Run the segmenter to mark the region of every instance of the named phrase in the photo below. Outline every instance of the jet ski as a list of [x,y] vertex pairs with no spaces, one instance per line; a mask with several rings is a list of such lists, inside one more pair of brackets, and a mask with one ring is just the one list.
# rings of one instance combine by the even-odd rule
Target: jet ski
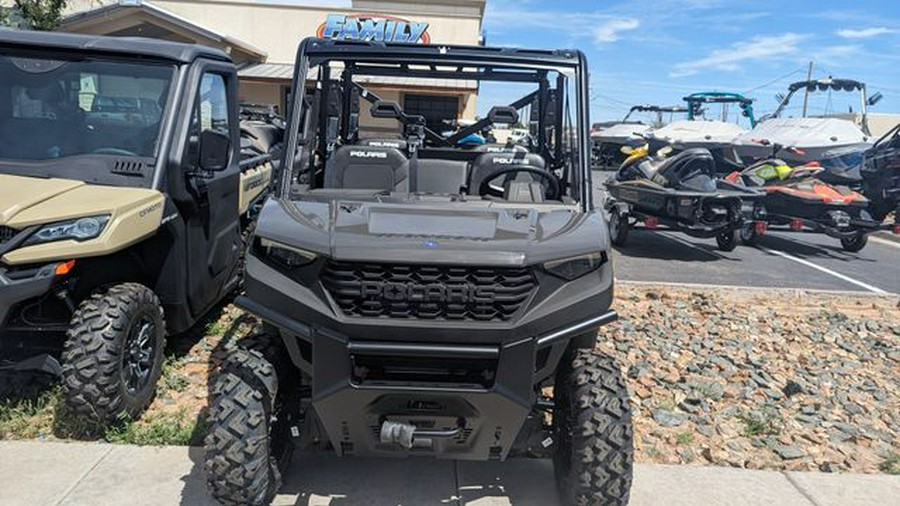
[[825,169],[816,164],[792,167],[782,159],[773,158],[758,162],[739,172],[734,172],[725,178],[729,181],[750,188],[759,188],[765,191],[765,198],[761,201],[763,212],[757,212],[753,223],[748,223],[741,231],[741,240],[748,245],[754,244],[759,238],[759,230],[783,229],[788,231],[821,233],[839,239],[844,250],[854,252],[859,251],[867,244],[867,235],[882,228],[880,221],[873,218],[869,211],[869,200],[860,193],[846,186],[828,184],[819,178]]
[[893,211],[894,215],[893,232],[900,235],[900,124],[884,135],[874,144],[872,148],[865,152],[861,166],[862,192],[871,201],[870,212],[875,220],[882,221]]
[[[793,146],[797,149],[783,158],[788,164],[797,165],[824,158],[827,151],[837,148],[855,146],[864,150],[871,146],[873,141],[868,129],[867,107],[876,104],[882,96],[877,93],[871,97],[867,96],[866,85],[858,81],[846,79],[834,79],[830,77],[826,79],[795,82],[789,86],[788,93],[782,100],[774,113],[761,119],[753,129],[734,138],[734,149],[737,159],[749,164],[768,158],[772,145]],[[805,93],[842,91],[859,93],[861,111],[859,123],[834,117],[784,117],[792,98],[800,91]]]
[[[654,126],[659,127],[664,124],[664,114],[669,114],[671,118],[676,114],[686,114],[688,109],[681,106],[636,105],[632,107],[621,121],[597,125],[591,131],[592,149],[592,167],[598,169],[614,170],[620,166],[627,156],[621,153],[621,148],[629,143],[642,139],[653,130]],[[635,113],[653,113],[657,116],[653,125],[631,119]]]
[[685,149],[669,157],[677,149],[668,143],[650,138],[642,146],[622,148],[629,155],[617,172],[605,184],[608,195],[605,207],[609,215],[610,236],[614,245],[625,245],[629,230],[635,224],[642,223],[646,229],[665,228],[682,232],[694,237],[715,238],[721,251],[731,251],[737,246],[739,232],[753,210],[753,201],[763,196],[760,192],[717,178],[715,160],[708,150],[701,148]]

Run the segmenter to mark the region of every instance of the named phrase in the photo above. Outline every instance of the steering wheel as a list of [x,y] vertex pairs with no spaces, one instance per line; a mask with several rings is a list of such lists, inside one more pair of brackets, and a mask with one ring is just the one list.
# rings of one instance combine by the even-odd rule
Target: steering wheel
[[137,153],[124,149],[112,147],[101,147],[103,148],[98,148],[91,151],[92,154],[121,155],[122,156],[138,156]]
[[538,176],[544,181],[546,181],[545,198],[549,200],[555,200],[560,196],[561,190],[561,185],[559,180],[555,175],[550,172],[532,167],[503,167],[492,172],[485,177],[479,185],[478,192],[480,196],[488,195],[498,197],[503,197],[502,191],[490,186],[490,182],[503,175],[513,173],[524,172]]

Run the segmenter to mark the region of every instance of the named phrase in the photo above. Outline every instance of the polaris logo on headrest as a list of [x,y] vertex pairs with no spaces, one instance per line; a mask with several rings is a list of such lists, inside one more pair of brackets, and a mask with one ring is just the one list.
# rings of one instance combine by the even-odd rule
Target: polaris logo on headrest
[[400,148],[400,142],[378,141],[369,141],[369,145],[377,147],[381,147]]
[[384,152],[372,151],[350,151],[350,157],[363,158],[371,158],[386,159],[388,156],[388,154]]
[[524,165],[529,164],[527,160],[523,158],[496,158],[492,160],[494,164],[503,165]]

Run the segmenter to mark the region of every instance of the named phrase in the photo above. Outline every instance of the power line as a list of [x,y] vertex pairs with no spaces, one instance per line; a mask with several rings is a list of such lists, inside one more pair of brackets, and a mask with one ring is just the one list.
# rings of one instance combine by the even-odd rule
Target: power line
[[796,74],[804,72],[807,69],[800,67],[791,72],[775,79],[766,83],[751,89],[742,93],[746,95],[767,87],[772,85],[789,77]]

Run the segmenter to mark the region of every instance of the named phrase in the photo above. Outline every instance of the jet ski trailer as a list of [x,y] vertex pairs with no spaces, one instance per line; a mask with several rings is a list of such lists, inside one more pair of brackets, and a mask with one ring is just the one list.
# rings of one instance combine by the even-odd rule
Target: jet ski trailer
[[[621,121],[599,126],[591,131],[592,151],[592,168],[603,170],[616,170],[625,159],[621,152],[622,147],[649,134],[655,128],[659,128],[665,124],[664,114],[674,118],[674,115],[688,114],[688,108],[680,106],[634,105]],[[656,114],[656,120],[651,124],[630,119],[636,113],[652,113]]]
[[[749,165],[769,157],[774,145],[789,146],[793,148],[791,152],[784,155],[784,161],[791,165],[799,165],[807,162],[821,159],[828,151],[838,147],[859,146],[864,149],[870,146],[874,140],[870,134],[868,124],[867,109],[881,99],[880,93],[868,98],[865,84],[856,80],[827,78],[827,79],[795,82],[789,86],[788,92],[772,115],[762,118],[754,128],[735,137],[733,141],[735,151],[738,159]],[[833,91],[856,92],[860,97],[860,117],[859,124],[853,121],[832,117],[783,117],[792,99],[800,91],[812,93]]]
[[[608,213],[611,240],[614,245],[624,246],[630,229],[640,223],[647,230],[675,230],[697,238],[715,238],[719,249],[730,252],[737,246],[739,234],[745,223],[754,218],[755,201],[764,195],[760,192],[715,177],[715,163],[709,151],[702,148],[687,149],[667,159],[648,157],[644,160],[631,163],[628,159],[616,174],[605,183],[608,195],[605,206]],[[756,231],[762,235],[765,229]]]

